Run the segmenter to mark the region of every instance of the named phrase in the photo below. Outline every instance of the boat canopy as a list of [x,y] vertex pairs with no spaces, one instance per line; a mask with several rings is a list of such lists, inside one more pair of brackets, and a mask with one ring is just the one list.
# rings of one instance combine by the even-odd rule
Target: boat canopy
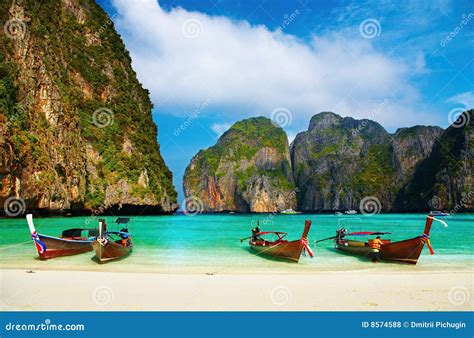
[[126,232],[122,231],[108,231],[104,234],[111,235],[116,235],[124,239],[126,239],[130,237],[130,234]]
[[259,235],[274,234],[280,235],[284,235],[282,234],[286,235],[288,233],[284,232],[276,232],[268,231],[266,232],[260,232],[256,234]]
[[260,232],[255,235],[272,235],[272,234],[277,236],[279,241],[280,240],[283,239],[288,234],[285,232],[277,232],[269,231],[265,232]]
[[373,232],[364,231],[360,232],[355,232],[344,234],[347,236],[358,236],[375,235],[381,235],[390,234],[390,232]]
[[71,228],[73,229],[69,229],[62,231],[62,236],[63,238],[82,237],[82,231],[88,231],[88,233],[87,237],[96,236],[98,235],[98,229],[92,229],[94,228],[89,229],[83,228]]
[[130,222],[130,218],[125,218],[119,217],[118,219],[117,217],[116,223],[119,224],[126,224]]

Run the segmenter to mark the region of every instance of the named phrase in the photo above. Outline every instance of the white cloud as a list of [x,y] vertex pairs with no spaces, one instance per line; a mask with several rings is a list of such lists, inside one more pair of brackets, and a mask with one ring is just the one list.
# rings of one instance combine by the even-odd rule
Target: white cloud
[[461,93],[450,98],[446,101],[450,102],[464,105],[465,108],[470,108],[468,109],[474,108],[474,93],[473,91],[469,91],[467,92]]
[[218,137],[219,137],[232,126],[231,125],[230,123],[226,123],[218,124],[220,123],[215,123],[211,125],[211,129],[215,132]]
[[[179,8],[165,11],[152,0],[115,0],[114,4],[120,14],[115,23],[131,54],[134,68],[145,87],[149,89],[156,108],[165,113],[181,115],[190,111],[197,103],[210,99],[213,103],[214,112],[225,119],[231,120],[260,115],[268,116],[276,107],[285,107],[293,113],[292,129],[301,129],[307,127],[311,116],[322,111],[333,111],[342,115],[363,118],[373,118],[389,128],[434,122],[433,114],[418,112],[415,108],[419,98],[418,92],[406,82],[413,67],[377,51],[368,39],[349,37],[337,32],[314,35],[310,42],[304,42],[293,36],[279,32],[273,32],[264,26],[253,26],[245,21],[237,21],[221,16],[212,16]],[[373,110],[385,100],[389,101],[374,118]],[[418,67],[425,68],[422,54],[416,61]]]

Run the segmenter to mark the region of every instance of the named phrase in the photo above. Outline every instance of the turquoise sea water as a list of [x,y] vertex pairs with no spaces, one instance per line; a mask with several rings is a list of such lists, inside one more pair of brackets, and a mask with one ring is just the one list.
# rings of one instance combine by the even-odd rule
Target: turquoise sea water
[[[372,269],[392,271],[470,270],[473,266],[473,250],[472,241],[474,214],[461,214],[447,218],[448,228],[437,222],[432,223],[431,242],[436,254],[431,257],[426,247],[416,266],[390,263],[375,264],[363,259],[342,254],[334,250],[332,241],[327,241],[314,245],[314,240],[332,236],[340,225],[351,231],[387,231],[393,233],[384,237],[394,241],[421,235],[425,224],[426,215],[416,214],[384,214],[369,216],[298,215],[236,214],[217,214],[213,215],[177,216],[144,216],[132,217],[131,231],[135,247],[131,255],[122,260],[101,265],[92,260],[94,252],[44,261],[39,260],[27,226],[26,219],[0,219],[0,267],[5,268],[81,270],[126,271],[170,273],[307,273],[325,271]],[[286,231],[290,240],[299,239],[306,219],[313,221],[309,236],[309,241],[315,255],[313,259],[303,256],[298,264],[273,260],[258,256],[249,251],[247,241],[241,243],[239,239],[250,235],[250,229],[259,219],[262,231]],[[39,233],[57,236],[65,229],[75,227],[91,227],[97,225],[97,219],[90,217],[59,217],[55,218],[34,218],[35,225]],[[110,228],[116,217],[105,217]]]

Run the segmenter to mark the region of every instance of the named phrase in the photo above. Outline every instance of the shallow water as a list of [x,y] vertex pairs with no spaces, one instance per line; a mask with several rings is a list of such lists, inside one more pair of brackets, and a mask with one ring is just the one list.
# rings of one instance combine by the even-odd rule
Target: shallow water
[[[131,217],[132,221],[130,228],[135,246],[131,255],[122,260],[99,266],[93,259],[93,252],[43,261],[39,260],[27,226],[26,219],[0,219],[0,267],[6,268],[80,270],[124,271],[170,273],[314,273],[322,271],[340,271],[368,269],[375,269],[388,272],[397,271],[471,270],[473,266],[473,247],[471,242],[474,222],[474,214],[454,215],[444,220],[450,225],[447,229],[440,223],[434,221],[431,233],[431,242],[436,254],[431,256],[425,248],[416,266],[392,263],[376,264],[361,258],[345,255],[335,251],[332,240],[314,245],[314,240],[333,236],[340,225],[351,231],[384,231],[393,233],[384,237],[395,241],[421,235],[427,215],[417,214],[382,214],[370,216],[297,215],[237,214],[217,214],[212,215],[178,216],[145,216]],[[299,239],[306,219],[312,220],[309,242],[315,255],[313,259],[302,257],[299,264],[272,260],[256,255],[249,251],[247,241],[240,242],[240,238],[249,236],[251,227],[259,220],[262,231],[286,231],[290,240]],[[39,233],[57,236],[65,229],[75,227],[95,227],[98,219],[91,217],[35,218],[35,225]],[[110,229],[116,217],[102,217],[107,219]]]

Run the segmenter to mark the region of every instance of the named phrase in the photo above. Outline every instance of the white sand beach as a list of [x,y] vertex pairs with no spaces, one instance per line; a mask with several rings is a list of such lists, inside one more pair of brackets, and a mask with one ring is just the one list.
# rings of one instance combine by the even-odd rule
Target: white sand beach
[[473,274],[469,271],[412,272],[408,273],[367,271],[329,272],[306,274],[171,274],[40,270],[29,273],[25,270],[15,269],[1,269],[1,310],[119,310],[198,311],[244,310],[287,311],[390,311],[466,311],[473,310]]

